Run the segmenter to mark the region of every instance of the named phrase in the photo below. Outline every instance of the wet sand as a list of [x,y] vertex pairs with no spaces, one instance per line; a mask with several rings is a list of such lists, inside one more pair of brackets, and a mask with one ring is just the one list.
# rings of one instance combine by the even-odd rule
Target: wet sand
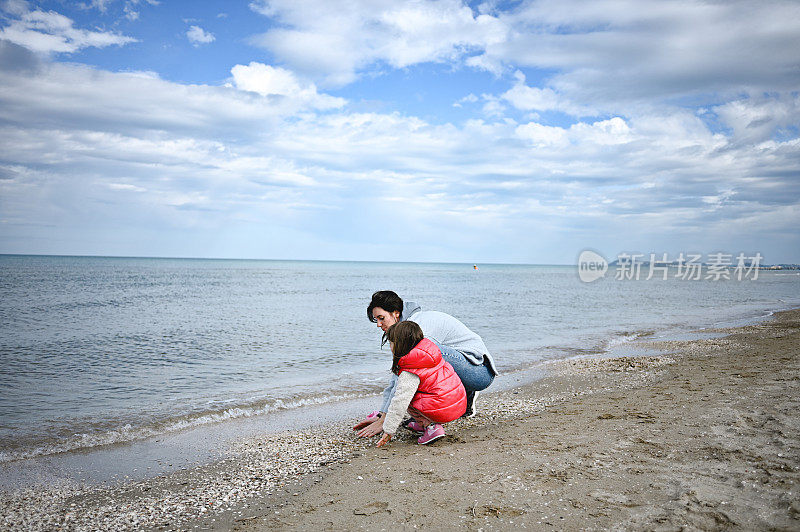
[[239,441],[222,462],[110,488],[65,484],[5,495],[0,503],[0,525],[7,529],[181,529],[206,528],[246,530],[437,528],[475,530],[523,528],[542,529],[628,529],[633,530],[800,529],[800,415],[800,310],[779,313],[769,322],[724,331],[728,337],[658,344],[668,355],[571,360],[549,364],[548,377],[531,384],[482,397],[477,417],[447,425],[447,437],[427,447],[417,445],[410,433],[401,434],[384,449],[374,449],[374,441],[357,440],[344,422],[301,433],[287,433]]

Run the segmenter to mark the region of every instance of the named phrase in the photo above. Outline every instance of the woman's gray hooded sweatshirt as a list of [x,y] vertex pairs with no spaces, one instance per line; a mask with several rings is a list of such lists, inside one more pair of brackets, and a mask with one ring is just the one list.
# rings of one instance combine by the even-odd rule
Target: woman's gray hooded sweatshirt
[[[461,352],[469,362],[475,365],[486,364],[494,376],[498,374],[494,361],[480,336],[472,331],[456,318],[446,313],[435,311],[423,311],[420,306],[413,302],[405,302],[400,321],[412,321],[418,324],[422,330],[425,337],[440,344],[451,347]],[[391,383],[383,392],[383,404],[380,411],[386,412],[394,394],[397,378],[393,376]]]

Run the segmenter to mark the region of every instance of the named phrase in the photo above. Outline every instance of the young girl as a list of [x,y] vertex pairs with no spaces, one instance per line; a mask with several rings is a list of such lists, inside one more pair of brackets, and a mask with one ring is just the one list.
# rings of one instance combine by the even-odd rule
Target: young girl
[[419,444],[427,444],[445,436],[444,430],[441,424],[457,419],[465,412],[467,400],[464,386],[451,365],[443,359],[440,350],[432,341],[425,339],[419,325],[412,321],[401,321],[386,329],[385,337],[390,343],[393,355],[392,372],[398,375],[397,387],[383,422],[383,434],[376,446],[380,447],[388,442],[396,431],[406,410],[414,421],[408,425],[411,430],[420,430],[424,433],[418,439]]

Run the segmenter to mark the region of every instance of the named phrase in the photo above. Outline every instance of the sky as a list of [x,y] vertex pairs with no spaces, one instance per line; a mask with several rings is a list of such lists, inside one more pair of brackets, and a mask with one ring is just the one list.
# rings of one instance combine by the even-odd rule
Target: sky
[[761,254],[767,263],[800,262],[800,3],[795,1],[575,0],[491,2],[380,0],[267,0],[212,2],[152,0],[101,0],[38,2],[0,1],[0,253],[492,263],[574,264],[580,251],[591,248],[611,260],[620,253],[732,253]]

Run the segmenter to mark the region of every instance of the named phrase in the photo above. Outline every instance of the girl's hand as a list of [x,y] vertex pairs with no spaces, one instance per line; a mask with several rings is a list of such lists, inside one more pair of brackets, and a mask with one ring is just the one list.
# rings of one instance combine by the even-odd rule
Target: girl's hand
[[384,417],[382,417],[374,421],[362,429],[357,433],[358,437],[371,437],[381,433],[383,429],[383,425]]
[[377,443],[376,447],[380,448],[381,447],[390,441],[392,437],[392,435],[387,433],[384,433]]

